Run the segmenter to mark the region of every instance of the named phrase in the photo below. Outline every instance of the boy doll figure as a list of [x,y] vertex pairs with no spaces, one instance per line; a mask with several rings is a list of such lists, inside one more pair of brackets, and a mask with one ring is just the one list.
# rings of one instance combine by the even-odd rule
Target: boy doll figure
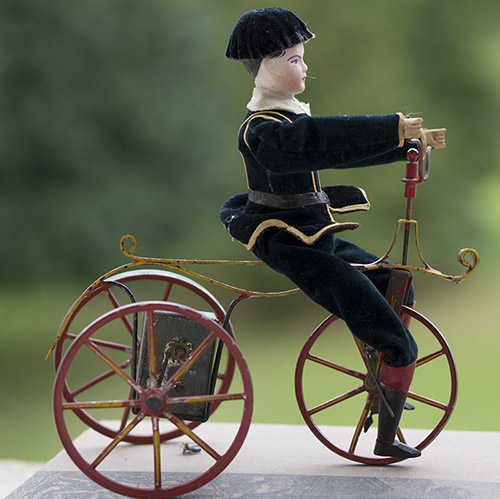
[[391,270],[382,269],[361,273],[349,263],[372,263],[377,257],[361,248],[336,236],[337,232],[354,229],[359,224],[335,222],[333,214],[368,209],[369,203],[363,190],[350,186],[321,187],[318,170],[352,168],[405,160],[409,146],[404,139],[417,138],[434,147],[444,147],[444,130],[422,132],[422,118],[407,118],[401,114],[374,116],[310,116],[309,106],[294,97],[304,91],[307,68],[304,59],[304,44],[314,36],[295,14],[284,8],[263,8],[244,13],[236,24],[229,40],[226,57],[241,61],[254,80],[255,86],[246,117],[239,131],[238,146],[243,158],[248,182],[248,193],[234,195],[221,206],[220,218],[231,235],[275,271],[285,275],[313,300],[345,321],[354,336],[384,354],[379,374],[382,388],[393,414],[381,402],[377,438],[374,453],[382,456],[417,457],[421,452],[394,439],[415,367],[417,346],[409,331],[384,298]]

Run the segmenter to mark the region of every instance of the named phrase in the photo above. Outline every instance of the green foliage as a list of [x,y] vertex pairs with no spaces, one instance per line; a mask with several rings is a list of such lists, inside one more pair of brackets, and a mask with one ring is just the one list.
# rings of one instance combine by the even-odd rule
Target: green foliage
[[[99,0],[64,1],[4,0],[0,3],[0,165],[2,175],[0,213],[3,248],[11,262],[0,267],[0,278],[6,283],[22,278],[24,282],[77,280],[83,282],[122,261],[117,243],[122,234],[132,233],[140,239],[139,251],[149,255],[228,258],[246,256],[244,249],[230,243],[217,218],[218,205],[227,197],[246,188],[241,162],[235,146],[235,135],[253,84],[239,64],[224,60],[225,43],[237,17],[246,9],[267,6],[268,2],[243,2]],[[304,96],[316,114],[365,114],[401,111],[424,115],[427,127],[448,127],[448,149],[434,153],[431,181],[419,190],[417,214],[433,238],[426,254],[445,263],[463,245],[475,245],[486,251],[485,227],[491,228],[490,208],[495,209],[499,182],[495,121],[500,105],[500,64],[495,56],[500,37],[497,25],[499,3],[490,1],[479,6],[465,1],[372,2],[368,0],[328,2],[277,2],[297,12],[318,36],[308,44],[306,55],[312,77]],[[323,183],[353,183],[366,188],[372,201],[372,213],[358,217],[364,226],[352,238],[380,253],[391,238],[393,220],[402,216],[404,207],[399,179],[403,176],[403,166],[344,172],[324,172]],[[500,231],[493,229],[495,240],[500,241]]]
[[2,193],[1,202],[3,246],[15,260],[15,265],[2,266],[0,276],[5,280],[87,276],[117,261],[117,243],[121,235],[131,231],[159,251],[163,242],[176,250],[191,240],[189,227],[202,229],[209,219],[216,217],[220,197],[210,209],[203,208],[217,193],[218,180],[223,174],[219,151],[224,149],[226,131],[219,118],[220,100],[213,97],[218,81],[207,53],[218,53],[209,6],[178,2],[148,1],[146,9],[143,3],[129,0],[67,2],[7,1],[0,3],[0,84]]

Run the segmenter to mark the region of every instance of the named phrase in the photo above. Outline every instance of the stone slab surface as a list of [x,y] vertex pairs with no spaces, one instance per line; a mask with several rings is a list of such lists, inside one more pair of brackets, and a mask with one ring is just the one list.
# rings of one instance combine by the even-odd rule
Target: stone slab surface
[[[422,457],[388,466],[368,466],[351,462],[330,451],[315,438],[306,426],[253,424],[241,449],[227,469],[203,487],[183,496],[191,498],[274,498],[282,497],[325,498],[455,498],[500,498],[500,433],[445,431],[424,451]],[[88,478],[77,468],[63,451],[8,496],[8,499],[41,498],[53,499],[114,498],[122,497],[101,487]],[[130,445],[120,454],[120,458],[107,463],[108,472],[115,478],[138,486],[146,480],[147,466],[149,450],[147,446]],[[180,450],[181,440],[162,444],[174,449],[172,475],[187,479],[202,466],[204,457],[199,454],[185,455]],[[234,425],[222,423],[212,423],[207,426],[208,437],[224,439],[234,431]],[[90,449],[98,443],[92,433],[86,431],[78,440]],[[330,431],[341,438],[347,431],[342,427],[331,427]],[[410,437],[419,430],[406,430]]]

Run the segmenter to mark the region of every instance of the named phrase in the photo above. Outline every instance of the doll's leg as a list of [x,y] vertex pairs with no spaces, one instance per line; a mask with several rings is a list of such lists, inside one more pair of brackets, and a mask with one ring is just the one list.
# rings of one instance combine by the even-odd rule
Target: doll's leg
[[255,254],[277,272],[285,274],[313,300],[330,312],[342,318],[354,335],[382,353],[387,364],[396,367],[409,366],[417,357],[417,347],[411,335],[372,281],[336,254],[336,239],[329,236],[323,237],[314,246],[309,246],[283,231],[271,229],[260,237],[254,249]]
[[[382,362],[379,377],[385,397],[391,408],[392,414],[383,402],[379,404],[379,414],[378,435],[374,451],[375,455],[407,458],[420,456],[421,452],[400,442],[395,439],[400,420],[407,396],[408,390],[412,380],[415,367],[415,361],[409,365],[395,368]],[[378,259],[376,256],[349,242],[336,237],[335,254],[349,262],[370,263]],[[379,269],[363,273],[375,284],[381,294],[385,295],[391,272],[391,269]],[[406,305],[414,305],[413,287]],[[408,317],[402,319],[405,326],[407,326]]]
[[382,386],[382,390],[389,405],[392,411],[392,414],[383,402],[379,404],[379,418],[377,439],[374,450],[374,454],[381,456],[386,456],[408,458],[417,457],[421,455],[421,451],[400,442],[395,438],[407,396],[408,390],[412,380],[416,362],[405,367],[393,368],[382,362],[379,373],[379,380]]
[[[417,347],[410,333],[372,281],[362,273],[355,269],[345,260],[339,257],[335,250],[336,240],[332,237],[324,237],[315,246],[307,246],[286,233],[272,230],[262,236],[254,249],[255,254],[275,270],[286,275],[294,282],[312,299],[332,313],[344,319],[352,333],[360,339],[384,354],[380,375],[380,380],[385,397],[390,406],[391,411],[381,402],[380,407],[377,442],[374,452],[378,455],[408,458],[420,456],[420,451],[398,442],[395,438],[415,366]],[[344,256],[362,251],[351,246],[343,246],[344,251],[337,251]]]
[[[349,263],[371,263],[379,259],[379,257],[348,241],[335,237],[335,254]],[[382,295],[386,297],[386,292],[391,275],[392,269],[383,268],[364,272],[365,276],[372,281]],[[412,285],[406,305],[411,306],[414,304],[414,290]]]

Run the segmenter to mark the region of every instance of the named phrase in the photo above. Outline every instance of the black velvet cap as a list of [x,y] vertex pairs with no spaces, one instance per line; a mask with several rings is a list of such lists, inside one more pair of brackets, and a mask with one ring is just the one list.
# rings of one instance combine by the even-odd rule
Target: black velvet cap
[[304,22],[291,11],[283,8],[272,7],[252,10],[244,13],[237,22],[230,37],[226,52],[226,58],[238,60],[261,59],[275,52],[287,49],[299,43],[305,42],[315,36],[308,30]]

